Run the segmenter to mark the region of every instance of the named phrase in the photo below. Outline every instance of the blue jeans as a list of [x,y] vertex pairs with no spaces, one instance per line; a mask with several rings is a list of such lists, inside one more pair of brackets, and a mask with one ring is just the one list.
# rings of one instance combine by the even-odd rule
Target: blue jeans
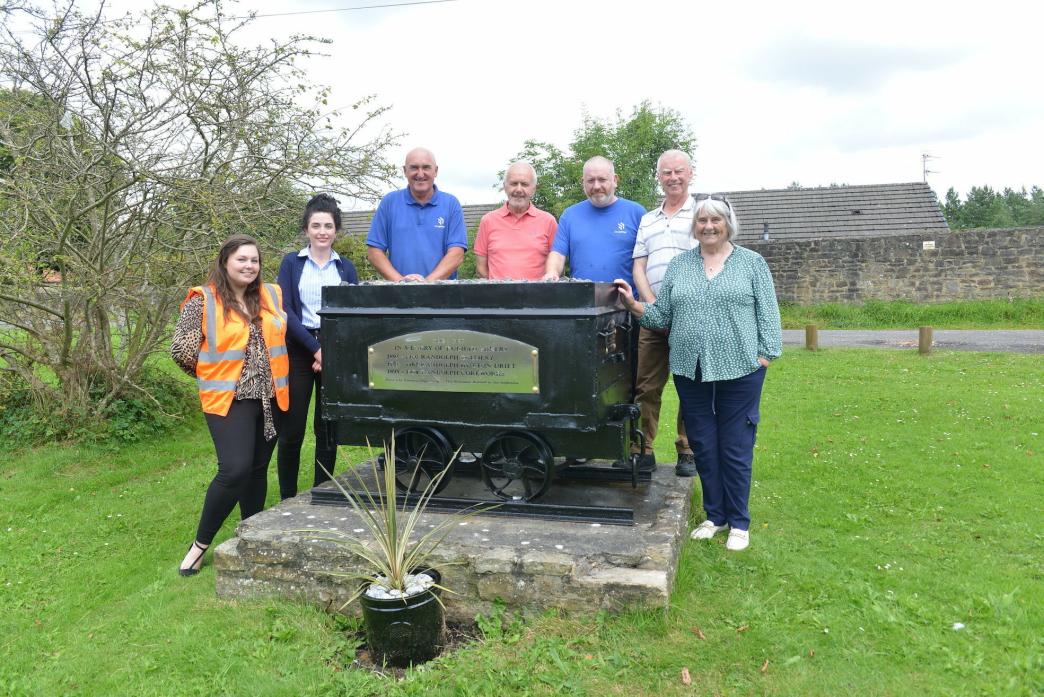
[[694,380],[677,374],[673,376],[690,445],[694,453],[702,490],[703,504],[707,519],[717,525],[727,524],[733,529],[748,530],[750,521],[748,507],[753,455],[757,426],[760,419],[759,404],[765,373],[764,367],[738,379],[701,383],[701,371],[698,365]]

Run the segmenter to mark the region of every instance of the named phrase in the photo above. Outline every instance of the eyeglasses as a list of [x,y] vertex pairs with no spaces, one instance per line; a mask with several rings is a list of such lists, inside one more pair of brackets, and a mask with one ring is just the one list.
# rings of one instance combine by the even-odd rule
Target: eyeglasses
[[704,200],[712,200],[724,203],[729,210],[732,211],[731,205],[725,194],[717,193],[708,194],[706,193],[698,193],[693,195],[694,201],[698,203]]

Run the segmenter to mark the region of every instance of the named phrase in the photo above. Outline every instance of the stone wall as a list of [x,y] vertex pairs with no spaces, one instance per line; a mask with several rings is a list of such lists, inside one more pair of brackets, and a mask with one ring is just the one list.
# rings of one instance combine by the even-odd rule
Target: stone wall
[[762,254],[771,267],[779,300],[807,304],[812,303],[899,299],[922,302],[1021,297],[1038,297],[1044,294],[1044,227],[962,231],[929,231],[877,237],[791,241],[782,242],[740,239],[740,243]]

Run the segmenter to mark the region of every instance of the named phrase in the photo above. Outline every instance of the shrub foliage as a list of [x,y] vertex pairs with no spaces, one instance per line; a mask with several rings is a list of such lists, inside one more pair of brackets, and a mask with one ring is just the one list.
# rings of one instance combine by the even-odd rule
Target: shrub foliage
[[[221,241],[232,233],[250,232],[268,249],[285,247],[308,192],[323,188],[345,197],[375,200],[394,172],[383,155],[398,137],[377,123],[385,110],[366,99],[354,105],[352,128],[338,127],[337,113],[326,109],[327,89],[312,85],[298,62],[312,55],[316,39],[295,36],[252,48],[241,45],[240,36],[252,20],[225,16],[220,1],[203,1],[184,11],[162,6],[117,20],[78,12],[71,3],[58,16],[19,5],[8,8],[27,22],[6,22],[0,33],[0,65],[8,90],[0,90],[0,362],[8,388],[47,425],[60,415],[94,414],[113,419],[130,418],[138,402],[163,410],[145,369],[147,359],[163,345],[186,288],[200,282]],[[71,422],[62,432],[75,433],[82,425]],[[267,258],[266,276],[278,259]]]

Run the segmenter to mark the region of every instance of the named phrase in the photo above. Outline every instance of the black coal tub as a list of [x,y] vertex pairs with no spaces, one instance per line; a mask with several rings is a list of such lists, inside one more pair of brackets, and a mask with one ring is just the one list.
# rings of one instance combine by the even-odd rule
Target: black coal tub
[[624,461],[637,483],[637,460],[629,456],[631,438],[636,437],[638,410],[631,402],[632,334],[639,329],[619,302],[613,284],[576,281],[544,282],[465,282],[383,283],[324,287],[322,304],[323,404],[336,443],[349,445],[380,444],[396,429],[396,471],[420,465],[427,472],[447,463],[457,449],[477,455],[483,479],[498,498],[533,500],[547,490],[553,469],[573,466],[577,458]]

